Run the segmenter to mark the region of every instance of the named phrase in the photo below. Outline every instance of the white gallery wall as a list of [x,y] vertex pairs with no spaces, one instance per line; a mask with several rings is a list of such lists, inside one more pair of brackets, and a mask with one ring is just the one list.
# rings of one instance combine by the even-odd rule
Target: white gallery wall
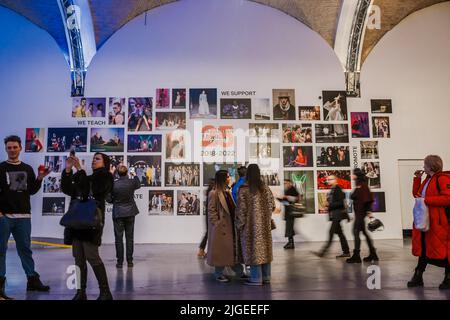
[[[241,0],[184,0],[149,11],[146,23],[143,14],[131,21],[109,39],[94,58],[89,68],[85,96],[90,97],[110,97],[155,96],[155,88],[194,88],[209,87],[221,90],[255,90],[257,98],[271,98],[273,88],[292,88],[296,90],[296,105],[321,105],[322,90],[343,90],[345,86],[342,68],[333,51],[320,36],[296,20],[272,8]],[[442,155],[445,163],[450,164],[450,152],[447,141],[450,104],[447,95],[450,89],[450,2],[425,9],[410,16],[383,38],[368,58],[362,70],[362,99],[348,99],[349,111],[370,111],[370,99],[392,99],[394,113],[390,115],[391,139],[379,139],[382,190],[386,193],[386,213],[376,214],[386,225],[385,231],[374,233],[375,238],[398,239],[402,238],[397,159],[420,159],[430,152]],[[45,32],[13,12],[0,7],[0,78],[1,116],[0,137],[15,133],[25,139],[25,127],[39,128],[76,126],[76,120],[71,118],[70,80],[67,63],[53,39]],[[204,228],[204,216],[149,216],[145,204],[141,204],[141,213],[137,218],[135,237],[136,243],[195,243],[200,241]],[[43,193],[33,196],[33,236],[62,238],[62,229],[59,225],[59,217],[43,217],[41,213]],[[320,241],[326,239],[328,227],[327,215],[314,214],[297,221],[298,241]],[[44,154],[24,154],[22,159],[36,167],[44,161]],[[279,214],[276,218],[278,227],[274,232],[274,240],[284,240],[284,225]],[[112,219],[107,219],[104,242],[113,242]],[[231,124],[237,127],[247,128],[248,121],[221,120],[220,124]],[[148,188],[139,191],[148,202]],[[350,145],[359,146],[359,140],[353,138]],[[346,224],[346,232],[350,237],[351,224]],[[2,149],[0,156],[4,159],[6,155]]]

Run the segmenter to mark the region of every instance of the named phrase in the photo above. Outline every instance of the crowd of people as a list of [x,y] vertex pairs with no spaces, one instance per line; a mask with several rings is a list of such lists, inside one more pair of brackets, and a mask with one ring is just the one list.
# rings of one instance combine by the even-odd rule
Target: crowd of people
[[[232,281],[223,271],[229,266],[246,286],[267,286],[271,281],[271,264],[273,260],[272,230],[276,228],[272,215],[277,209],[274,195],[262,178],[258,164],[238,168],[239,180],[231,187],[231,178],[227,170],[218,170],[208,188],[206,217],[208,224],[207,233],[201,244],[198,255],[206,258],[207,263],[214,268],[214,279],[222,284]],[[113,203],[113,217],[116,246],[117,268],[123,268],[124,257],[123,234],[126,238],[126,256],[128,268],[133,268],[134,233],[134,218],[139,212],[134,199],[134,191],[140,187],[140,180],[132,174],[132,179],[128,178],[126,167],[120,164],[117,168],[119,178],[114,179],[115,170],[109,157],[102,153],[95,153],[92,163],[93,174],[87,175],[78,158],[72,153],[67,158],[65,168],[61,174],[61,186],[63,193],[71,197],[71,203],[87,202],[94,198],[95,207],[92,214],[84,211],[83,223],[91,219],[96,226],[88,229],[79,227],[76,210],[68,211],[64,216],[71,215],[72,220],[65,220],[64,243],[72,246],[72,253],[77,269],[77,292],[72,300],[86,300],[88,262],[92,267],[99,286],[99,300],[113,300],[106,270],[99,251],[102,241],[106,202]],[[28,279],[27,291],[49,292],[50,287],[42,283],[36,270],[31,248],[31,213],[30,196],[38,192],[44,179],[50,172],[49,168],[39,168],[37,177],[33,168],[18,159],[22,150],[21,139],[17,136],[9,136],[4,140],[8,159],[0,164],[0,300],[12,299],[6,294],[6,255],[9,236],[13,235],[22,266]],[[439,156],[431,155],[424,159],[424,170],[416,170],[413,185],[413,195],[416,200],[413,230],[413,255],[418,256],[418,263],[412,278],[407,284],[408,288],[424,286],[423,274],[428,264],[444,268],[445,274],[439,289],[450,289],[450,270],[448,246],[450,242],[449,212],[450,202],[450,173],[443,171],[443,162]],[[342,251],[338,258],[347,257],[346,263],[374,262],[379,260],[374,244],[366,229],[366,218],[372,216],[371,210],[373,197],[363,171],[357,168],[351,174],[356,186],[351,195],[354,211],[353,233],[355,240],[353,256],[341,226],[343,220],[350,220],[344,193],[334,172],[329,172],[325,179],[330,189],[327,202],[330,222],[329,240],[316,255],[323,258],[330,248],[334,234],[339,235]],[[285,179],[285,193],[276,198],[285,207],[286,233],[288,241],[284,249],[295,249],[293,221],[298,215],[295,205],[300,196],[292,182]],[[148,204],[160,210],[172,210],[173,199],[164,202],[165,193],[155,191]],[[370,254],[361,260],[360,232],[365,236]],[[181,197],[183,206],[190,201]],[[250,267],[249,275],[245,266]],[[429,210],[422,210],[425,205]],[[163,208],[166,204],[171,208]],[[425,211],[428,219],[424,219]]]

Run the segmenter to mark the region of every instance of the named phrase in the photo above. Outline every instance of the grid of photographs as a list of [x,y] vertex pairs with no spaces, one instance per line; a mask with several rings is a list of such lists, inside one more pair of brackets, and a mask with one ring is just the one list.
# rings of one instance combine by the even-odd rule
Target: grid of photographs
[[[217,151],[218,146],[232,153],[235,147],[234,131],[242,128],[233,120],[244,120],[248,125],[247,161],[260,164],[262,178],[268,186],[282,186],[283,178],[292,180],[301,195],[298,206],[307,213],[315,213],[315,190],[324,190],[318,193],[318,213],[324,213],[327,192],[330,188],[326,181],[326,176],[335,175],[342,189],[351,190],[350,151],[350,138],[356,139],[373,138],[390,138],[390,118],[382,114],[392,113],[392,101],[387,99],[372,99],[370,107],[372,123],[370,128],[369,112],[348,112],[346,91],[322,91],[322,105],[296,106],[295,89],[272,89],[272,99],[255,96],[251,98],[235,97],[218,99],[218,89],[214,88],[158,88],[153,91],[154,97],[73,98],[71,111],[73,118],[103,118],[106,127],[72,128],[26,128],[25,152],[47,152],[44,163],[53,171],[43,182],[43,194],[61,194],[60,175],[68,155],[52,155],[52,153],[91,152],[86,155],[78,155],[83,167],[91,174],[92,152],[108,152],[115,168],[126,159],[130,175],[136,175],[144,188],[149,186],[149,215],[200,215],[200,204],[206,199],[201,189],[193,189],[207,186],[218,170],[223,169],[229,171],[233,184],[238,178],[237,168],[243,164],[236,162],[236,158],[210,159],[211,163],[191,163],[188,157],[186,130],[189,119],[208,119],[213,121],[202,126],[201,151],[205,148]],[[379,141],[361,140],[360,145],[361,167],[366,175],[371,189],[381,189],[379,146]],[[48,197],[44,214],[49,215],[64,212],[65,202],[54,201],[59,197]],[[374,212],[386,212],[384,192],[375,192],[376,202]],[[175,190],[159,190],[162,186],[175,188]],[[298,171],[298,167],[311,169]]]

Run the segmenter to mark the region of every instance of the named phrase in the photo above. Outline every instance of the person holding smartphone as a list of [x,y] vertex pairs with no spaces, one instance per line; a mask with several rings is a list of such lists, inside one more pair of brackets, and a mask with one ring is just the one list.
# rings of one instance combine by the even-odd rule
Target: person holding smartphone
[[[104,225],[105,215],[105,200],[107,196],[111,191],[113,186],[113,177],[110,171],[111,164],[110,159],[106,154],[100,153],[95,153],[92,163],[93,174],[88,176],[85,171],[81,166],[80,161],[72,150],[66,162],[66,167],[61,176],[61,188],[63,193],[71,197],[72,200],[77,199],[85,200],[92,196],[97,202],[98,207],[102,214],[102,225]],[[102,260],[99,254],[99,248],[101,244],[103,228],[82,230],[69,228],[65,228],[64,233],[64,243],[72,246],[72,251],[75,261],[75,265],[79,268],[80,276],[80,281],[79,288],[73,300],[87,300],[86,292],[87,278],[87,261],[92,266],[99,285],[100,294],[97,300],[113,300],[109,287],[106,270]],[[76,170],[75,174],[73,171],[74,167]]]

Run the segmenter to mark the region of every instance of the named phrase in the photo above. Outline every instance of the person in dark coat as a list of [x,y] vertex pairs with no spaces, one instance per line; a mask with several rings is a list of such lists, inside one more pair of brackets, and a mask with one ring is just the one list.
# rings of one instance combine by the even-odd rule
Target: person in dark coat
[[[108,156],[102,153],[95,153],[92,163],[93,174],[88,176],[81,166],[80,161],[75,155],[70,155],[66,162],[66,168],[62,173],[61,184],[62,192],[74,199],[89,199],[90,193],[97,202],[102,215],[102,225],[104,225],[105,217],[105,200],[108,194],[112,191],[113,183],[113,177],[109,170],[110,166],[110,160]],[[64,240],[65,244],[72,245],[73,255],[75,259],[75,263],[80,272],[80,286],[73,300],[86,300],[87,268],[87,260],[93,269],[98,282],[100,290],[100,294],[97,300],[112,300],[113,298],[109,288],[107,276],[105,267],[99,255],[99,249],[104,228],[84,230],[77,230],[69,228],[65,228],[64,235]],[[73,173],[72,167],[76,168],[77,172]]]
[[359,236],[362,231],[366,239],[369,249],[369,256],[363,259],[366,262],[375,261],[379,260],[372,240],[366,230],[365,221],[366,216],[371,216],[371,211],[373,200],[373,196],[367,184],[367,180],[366,176],[362,170],[356,167],[353,172],[353,181],[355,179],[356,187],[351,196],[352,201],[355,214],[355,220],[353,228],[355,247],[352,257],[346,260],[347,263],[361,263],[360,252],[361,241]]
[[117,263],[116,268],[122,268],[124,260],[124,253],[123,236],[125,232],[126,244],[126,254],[127,264],[129,268],[133,267],[134,235],[135,216],[140,213],[134,199],[134,192],[141,187],[139,179],[134,173],[133,175],[133,179],[128,179],[128,170],[126,166],[120,165],[117,169],[119,178],[114,181],[114,184],[110,199],[113,204],[113,211],[112,215],[114,228],[115,242]]
[[286,222],[285,229],[285,235],[288,239],[288,243],[284,247],[284,249],[295,249],[294,238],[295,234],[294,225],[295,221],[295,217],[292,211],[292,205],[299,201],[299,194],[297,190],[293,184],[289,179],[285,179],[284,184],[285,191],[282,199],[284,203],[289,203],[289,205],[285,205],[285,211],[284,218]]
[[350,257],[350,251],[348,243],[341,226],[341,221],[345,219],[350,220],[345,203],[345,194],[342,190],[340,186],[338,185],[336,176],[331,175],[326,178],[327,184],[332,185],[332,187],[328,195],[328,205],[329,217],[332,223],[329,232],[329,237],[328,241],[321,251],[315,254],[318,256],[323,257],[331,245],[335,233],[338,235],[340,240],[341,246],[343,253],[336,258],[346,257]]

